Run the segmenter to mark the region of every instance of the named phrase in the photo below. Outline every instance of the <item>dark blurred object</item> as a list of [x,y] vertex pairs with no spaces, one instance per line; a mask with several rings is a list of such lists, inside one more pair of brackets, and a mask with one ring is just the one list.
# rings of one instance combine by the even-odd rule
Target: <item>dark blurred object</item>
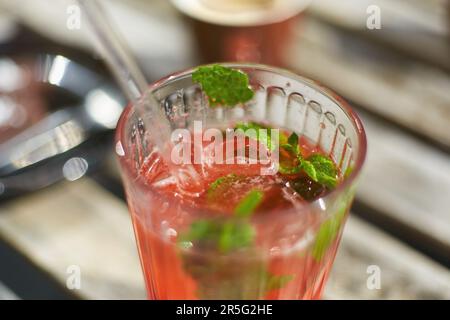
[[199,56],[199,63],[205,63],[231,61],[261,63],[278,66],[286,66],[285,55],[294,38],[294,30],[300,19],[302,10],[308,2],[300,0],[279,1],[267,0],[232,0],[228,1],[208,0],[191,0],[187,1],[173,0],[174,4],[184,16],[194,35]]
[[447,3],[447,20],[448,32],[448,36],[450,40],[450,0],[448,0]]
[[252,27],[234,27],[214,25],[190,18],[189,19],[194,31],[200,56],[201,62],[206,63],[226,61],[253,62],[279,66],[285,66],[284,53],[292,38],[291,32],[293,26],[297,21],[297,17],[278,23]]
[[103,160],[111,146],[111,134],[126,102],[114,84],[110,82],[102,66],[89,55],[67,48],[56,45],[23,28],[14,39],[0,45],[0,199],[9,198],[50,185],[62,179],[76,180],[91,170]]

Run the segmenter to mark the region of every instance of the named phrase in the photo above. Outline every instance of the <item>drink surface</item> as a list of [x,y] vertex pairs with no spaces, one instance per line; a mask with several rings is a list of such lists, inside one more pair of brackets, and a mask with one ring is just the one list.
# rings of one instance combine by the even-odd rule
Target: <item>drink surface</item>
[[[321,150],[313,146],[306,140],[286,131],[280,131],[280,144],[289,144],[297,148],[299,155],[289,147],[280,148],[280,169],[275,175],[261,175],[261,168],[272,164],[249,163],[251,142],[256,139],[246,136],[244,158],[236,152],[231,154],[234,164],[218,164],[211,160],[213,154],[206,143],[202,145],[201,163],[182,167],[187,171],[194,170],[197,177],[194,181],[184,180],[182,186],[172,175],[157,153],[152,153],[145,161],[138,172],[146,184],[154,193],[147,206],[130,205],[149,297],[153,299],[319,299],[335,255],[340,236],[341,227],[347,213],[347,205],[332,219],[324,220],[323,214],[310,204],[330,192],[331,187],[310,177],[305,170],[293,170],[299,159],[313,159],[315,155],[322,155]],[[225,155],[227,146],[236,145],[236,138],[224,140],[222,147]],[[341,179],[340,174],[336,171],[337,182]],[[191,145],[193,157],[195,147]]]

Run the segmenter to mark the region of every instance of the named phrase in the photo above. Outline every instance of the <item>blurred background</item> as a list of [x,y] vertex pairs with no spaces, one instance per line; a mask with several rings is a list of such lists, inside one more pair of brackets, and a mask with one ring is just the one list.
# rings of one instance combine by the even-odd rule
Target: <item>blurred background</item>
[[[326,290],[325,299],[450,299],[450,0],[211,0],[104,0],[105,9],[137,58],[150,82],[173,72],[207,62],[248,61],[280,66],[320,82],[348,100],[360,114],[367,129],[369,148],[367,163],[332,275]],[[114,155],[113,133],[118,118],[127,102],[96,50],[87,24],[73,0],[0,0],[0,299],[113,299],[146,298],[130,222]],[[372,265],[380,269],[381,285],[378,289],[368,285]],[[70,280],[75,271],[81,271],[81,287],[72,287]]]

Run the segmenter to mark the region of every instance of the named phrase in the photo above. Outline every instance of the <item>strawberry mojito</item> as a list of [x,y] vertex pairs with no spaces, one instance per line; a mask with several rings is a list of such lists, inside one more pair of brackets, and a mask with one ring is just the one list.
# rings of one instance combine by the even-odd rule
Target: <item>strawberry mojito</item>
[[355,183],[365,156],[366,143],[363,127],[354,112],[339,98],[312,82],[289,72],[263,65],[237,65],[210,65],[178,73],[154,83],[150,88],[159,100],[174,132],[166,150],[158,150],[152,143],[151,130],[145,127],[132,106],[128,107],[122,116],[117,129],[116,144],[149,299],[320,299],[335,256],[354,192]]

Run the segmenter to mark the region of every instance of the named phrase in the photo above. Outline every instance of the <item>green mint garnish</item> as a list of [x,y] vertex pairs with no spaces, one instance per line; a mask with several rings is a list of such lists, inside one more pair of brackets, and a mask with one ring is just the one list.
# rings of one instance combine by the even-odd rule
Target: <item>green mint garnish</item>
[[337,183],[337,170],[333,161],[329,157],[319,154],[315,154],[301,161],[301,167],[310,178],[316,182],[320,183],[326,186],[331,189],[335,187]]
[[283,157],[280,157],[279,167],[279,171],[281,174],[288,175],[292,175],[297,174],[299,173],[301,169],[299,165],[295,163],[297,162],[296,158],[287,157],[281,156]]
[[288,146],[289,144],[292,148],[297,149],[298,147],[298,142],[299,138],[298,136],[295,132],[291,134],[288,139]]
[[304,171],[312,180],[317,182],[318,180],[317,176],[317,172],[314,166],[311,162],[307,160],[303,160],[301,163],[301,167]]
[[[264,194],[260,189],[252,189],[239,201],[234,210],[233,216],[229,218],[209,219],[203,219],[192,222],[187,232],[180,234],[178,245],[183,249],[188,249],[180,252],[184,270],[197,282],[197,294],[204,299],[263,299],[269,291],[281,289],[293,279],[293,275],[276,275],[269,272],[265,262],[258,259],[245,258],[255,253],[253,246],[255,242],[256,231],[249,219],[263,200]],[[242,264],[236,264],[235,260],[206,254],[199,257],[190,254],[188,250],[193,246],[204,251],[211,250],[225,255],[235,253],[239,254],[239,250],[246,249]],[[240,178],[235,173],[219,178],[209,185],[208,195],[226,191],[230,184]]]
[[249,80],[248,75],[239,70],[237,70],[219,65],[208,66],[200,67],[193,73],[192,78],[193,82],[201,85],[202,89],[209,98],[210,107],[219,105],[226,106],[233,106],[239,103],[244,103],[252,99],[255,94],[249,86]]
[[323,258],[329,247],[335,238],[339,230],[340,225],[336,219],[329,219],[323,223],[320,227],[316,236],[316,239],[312,250],[312,254],[315,260],[319,261]]
[[268,273],[267,274],[266,292],[267,291],[268,291],[280,289],[286,286],[289,282],[293,280],[294,276],[292,275],[276,275]]
[[263,200],[264,193],[260,190],[254,189],[249,192],[237,205],[234,211],[235,216],[240,218],[244,218],[248,217],[253,214],[255,210]]
[[348,204],[346,199],[343,203],[343,205],[337,213],[336,215],[322,223],[318,231],[314,245],[312,249],[312,255],[316,261],[320,261],[325,255],[328,249],[333,242],[336,238],[339,232],[344,219],[346,214],[349,203]]
[[221,253],[227,254],[226,253],[251,246],[253,244],[254,232],[255,232],[252,226],[248,223],[240,221],[228,220],[230,221],[201,219],[192,223],[188,231],[180,236],[178,243],[181,248],[188,248],[193,245],[197,245],[205,250],[217,250]]
[[230,174],[219,178],[212,183],[210,185],[207,192],[208,199],[213,200],[219,195],[225,191],[229,188],[231,184],[241,179],[241,176],[239,176],[235,174]]
[[[252,122],[246,123],[240,123],[235,126],[235,130],[242,130],[246,136],[259,142],[267,147],[267,149],[272,151],[275,149],[275,145],[272,145],[272,134],[271,127]],[[287,143],[287,137],[284,133],[280,132],[279,135],[279,145],[283,145]]]
[[301,169],[300,165],[301,157],[301,153],[300,148],[298,142],[298,137],[296,133],[292,133],[287,139],[287,143],[281,145],[279,169],[280,173],[290,175],[299,173]]
[[344,178],[348,178],[351,174],[353,172],[354,168],[353,166],[348,166],[343,176]]
[[[250,138],[258,141],[265,145],[270,149],[271,145],[271,133],[269,128],[256,123],[250,122],[248,123],[240,123],[235,126],[236,131],[237,130],[242,130],[246,136]],[[267,132],[267,134],[263,135],[259,134],[264,132]]]
[[222,226],[222,230],[220,231],[219,246],[219,251],[222,253],[228,253],[232,251],[252,246],[255,234],[255,231],[251,224],[244,222],[226,221]]
[[[264,194],[261,190],[254,189],[242,198],[235,208],[233,218],[224,220],[220,219],[205,219],[194,221],[187,232],[181,235],[179,239],[179,245],[183,248],[188,248],[192,245],[198,245],[202,247],[217,250],[222,253],[227,253],[251,246],[253,242],[255,231],[252,225],[244,219],[249,217],[261,202]],[[219,193],[226,191],[230,184],[239,179],[239,176],[232,174],[216,179],[209,187],[208,192],[208,197],[213,197]]]
[[179,237],[179,242],[181,243],[190,242],[194,242],[199,240],[206,241],[211,241],[215,240],[217,228],[217,225],[208,220],[199,220],[192,223],[188,232]]
[[280,153],[280,166],[279,171],[283,174],[295,174],[302,170],[314,181],[326,186],[327,188],[331,189],[335,187],[337,183],[337,170],[333,161],[327,156],[320,154],[314,154],[305,159],[302,157],[297,134],[292,133],[288,139],[288,143],[280,146],[283,150]]
[[270,128],[257,124],[258,123],[248,122],[250,123],[245,123],[237,124],[235,128],[237,130],[242,130],[246,136],[259,142],[266,146],[268,150],[272,150],[272,148],[271,133]]
[[[263,199],[264,193],[257,189],[253,189],[242,198],[235,208],[233,218],[224,220],[214,219],[209,220],[205,219],[194,221],[190,226],[189,230],[179,237],[179,246],[183,248],[188,248],[193,245],[197,245],[212,249],[216,249],[223,253],[228,253],[243,248],[249,247],[253,242],[255,231],[252,225],[245,219],[250,217]],[[240,177],[234,174],[232,174],[216,179],[209,187],[208,192],[208,197],[214,196],[220,191],[227,191],[222,188],[230,187],[228,185]]]

